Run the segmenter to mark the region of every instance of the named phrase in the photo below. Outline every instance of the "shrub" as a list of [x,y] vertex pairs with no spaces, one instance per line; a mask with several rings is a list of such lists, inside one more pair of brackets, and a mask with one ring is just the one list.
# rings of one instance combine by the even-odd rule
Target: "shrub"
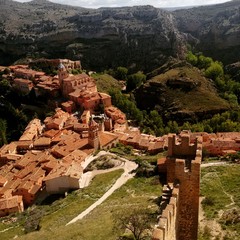
[[214,204],[214,199],[211,197],[205,197],[202,201],[202,205],[209,206],[213,206]]
[[117,79],[124,80],[126,80],[128,72],[128,69],[124,67],[120,67],[122,66],[119,67],[116,69],[116,73],[115,74]]
[[194,55],[191,51],[189,52],[188,53],[186,57],[186,60],[194,66],[196,66],[198,62],[198,59],[196,55]]
[[230,209],[224,212],[221,218],[221,222],[222,222],[226,225],[231,225],[236,224],[240,222],[240,209],[234,208],[232,209]]
[[217,62],[214,62],[207,68],[205,73],[206,77],[210,78],[214,80],[215,80],[219,77],[223,77],[224,73],[223,68],[221,63],[216,61]]
[[27,233],[40,230],[40,221],[43,215],[44,215],[42,211],[38,208],[33,208],[35,209],[31,209],[28,213],[28,215],[25,221],[24,228],[24,232]]

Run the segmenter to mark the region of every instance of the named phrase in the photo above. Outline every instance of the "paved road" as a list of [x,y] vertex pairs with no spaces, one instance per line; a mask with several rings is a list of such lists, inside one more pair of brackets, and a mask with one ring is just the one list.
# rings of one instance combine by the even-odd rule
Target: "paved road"
[[[67,225],[71,224],[81,219],[91,212],[94,209],[109,197],[113,192],[119,188],[124,184],[130,179],[134,177],[135,173],[130,173],[134,170],[139,166],[135,163],[131,161],[121,158],[125,163],[120,166],[114,168],[109,170],[103,170],[99,171],[99,173],[107,172],[121,168],[125,169],[124,170],[124,173],[119,177],[115,183],[104,195],[88,208],[76,217],[66,224]],[[100,155],[102,155],[105,153],[100,152]],[[88,180],[85,180],[83,181],[88,182]],[[91,177],[89,173],[89,178]],[[95,174],[96,176],[96,171]]]

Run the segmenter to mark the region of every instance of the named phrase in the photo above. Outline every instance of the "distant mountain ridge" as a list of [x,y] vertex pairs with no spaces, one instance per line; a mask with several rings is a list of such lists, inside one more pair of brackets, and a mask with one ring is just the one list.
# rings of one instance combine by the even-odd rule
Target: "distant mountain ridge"
[[239,54],[236,50],[240,47],[239,39],[240,27],[240,14],[240,0],[218,5],[177,10],[172,12],[150,6],[143,6],[112,8],[89,9],[58,4],[45,0],[38,0],[22,3],[12,1],[0,0],[0,65],[7,65],[22,57],[46,57],[50,58],[63,57],[75,60],[80,59],[84,67],[99,70],[121,65],[148,71],[160,66],[171,56],[182,58],[187,50],[188,44],[216,58],[223,54],[226,62],[231,63],[239,59]]
[[197,7],[190,9],[184,9],[173,12],[177,22],[177,29],[182,32],[189,34],[198,40],[198,44],[196,46],[197,49],[204,52],[206,56],[207,54],[226,63],[232,63],[240,60],[240,40],[240,0],[235,0],[221,4],[207,6]]

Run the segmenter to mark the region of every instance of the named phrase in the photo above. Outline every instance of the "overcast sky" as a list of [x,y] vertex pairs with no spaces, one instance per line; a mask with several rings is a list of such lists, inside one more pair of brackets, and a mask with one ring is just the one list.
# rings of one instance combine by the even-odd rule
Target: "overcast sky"
[[[51,0],[51,2],[77,6],[93,8],[106,7],[130,6],[139,5],[150,5],[161,8],[168,7],[190,6],[206,5],[210,4],[223,3],[229,1],[227,0]],[[16,1],[23,2],[29,2],[29,0],[18,0]]]

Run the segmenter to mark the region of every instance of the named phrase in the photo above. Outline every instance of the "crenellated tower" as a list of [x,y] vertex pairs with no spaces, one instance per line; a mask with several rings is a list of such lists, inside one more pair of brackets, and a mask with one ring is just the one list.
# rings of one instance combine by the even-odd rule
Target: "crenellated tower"
[[[179,138],[174,134],[169,135],[168,140],[168,154],[166,159],[167,171],[167,178],[168,186],[173,186],[169,189],[172,189],[171,198],[161,215],[158,224],[153,233],[152,240],[197,240],[198,230],[199,201],[200,189],[200,168],[202,156],[202,137],[195,138],[194,142],[190,142],[190,135],[185,133],[179,136]],[[177,191],[177,195],[172,193]],[[164,195],[162,197],[164,200]]]
[[176,135],[170,135],[168,138],[168,146],[167,169],[167,181],[172,183],[179,188],[179,197],[176,230],[176,240],[197,240],[198,228],[199,201],[200,189],[200,169],[202,154],[202,142],[200,138],[196,139],[193,143],[190,143],[190,134],[182,134],[178,140],[176,139]]

